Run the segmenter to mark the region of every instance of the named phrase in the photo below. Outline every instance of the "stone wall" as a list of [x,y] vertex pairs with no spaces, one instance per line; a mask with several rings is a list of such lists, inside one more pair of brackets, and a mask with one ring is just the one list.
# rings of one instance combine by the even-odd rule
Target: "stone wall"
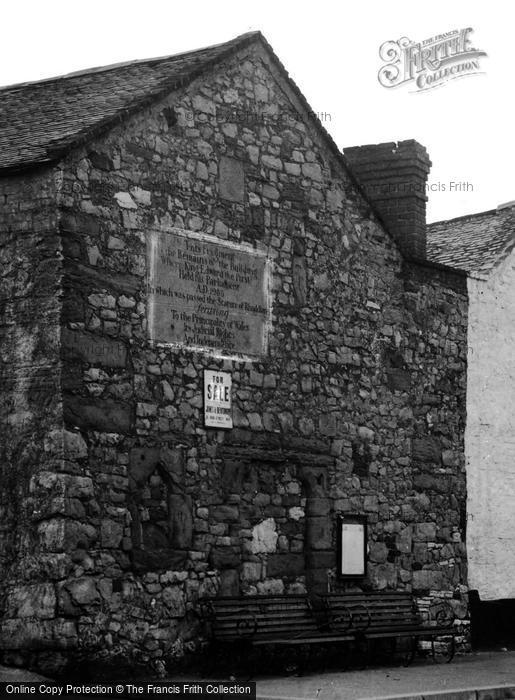
[[470,314],[469,319],[469,369],[467,393],[467,414],[466,447],[468,490],[467,513],[467,540],[470,565],[470,588],[478,590],[482,601],[515,597],[515,536],[513,530],[513,495],[515,491],[515,421],[513,413],[515,369],[513,352],[515,311],[513,288],[515,284],[515,256],[513,252],[485,279],[469,278]]
[[[433,597],[451,597],[461,617],[465,616],[466,564],[462,538],[465,512],[464,432],[467,294],[464,278],[423,265],[405,264],[391,237],[382,229],[295,95],[259,48],[254,46],[170,97],[144,110],[72,153],[64,163],[60,221],[64,259],[62,335],[62,377],[66,450],[58,481],[67,511],[49,513],[44,521],[49,553],[58,550],[65,565],[61,579],[50,584],[48,615],[76,624],[81,654],[139,660],[161,672],[167,662],[197,648],[207,632],[196,616],[203,597],[221,594],[314,591],[343,586],[336,578],[335,517],[342,513],[366,514],[369,526],[368,587],[413,590],[424,604]],[[173,227],[244,245],[266,254],[272,263],[270,329],[265,353],[238,358],[219,352],[208,353],[149,341],[147,294],[149,232],[165,236]],[[232,372],[234,429],[225,431],[203,427],[203,369]],[[39,497],[48,498],[58,483],[39,481]],[[8,597],[8,619],[18,595],[15,586]]]
[[0,199],[2,203],[0,218],[0,565],[0,611],[7,619],[1,624],[0,647],[7,648],[30,646],[33,640],[44,640],[52,645],[61,637],[63,646],[68,636],[69,623],[56,619],[54,581],[67,573],[60,567],[59,558],[49,542],[44,518],[52,511],[61,509],[58,490],[54,491],[53,498],[40,497],[37,484],[55,484],[62,451],[63,429],[59,352],[61,303],[60,286],[62,253],[57,224],[57,199],[60,181],[59,172],[46,171],[0,179]]

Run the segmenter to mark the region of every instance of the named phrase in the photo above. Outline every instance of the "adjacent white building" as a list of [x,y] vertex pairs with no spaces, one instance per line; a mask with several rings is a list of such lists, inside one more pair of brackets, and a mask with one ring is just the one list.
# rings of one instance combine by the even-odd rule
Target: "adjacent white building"
[[477,589],[482,601],[515,598],[515,201],[493,210],[429,225],[427,235],[428,259],[468,271],[469,301],[467,415],[465,443],[467,463],[467,548],[470,590]]

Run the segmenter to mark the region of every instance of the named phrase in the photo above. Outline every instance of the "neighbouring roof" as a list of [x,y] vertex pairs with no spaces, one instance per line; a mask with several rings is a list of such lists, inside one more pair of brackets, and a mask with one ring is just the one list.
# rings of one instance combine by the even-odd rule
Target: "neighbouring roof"
[[427,228],[427,256],[430,261],[461,269],[471,273],[481,273],[486,274],[498,264],[515,246],[515,203],[496,209],[429,224]]
[[166,57],[137,61],[92,69],[35,82],[25,83],[0,88],[0,169],[17,169],[55,161],[69,148],[111,123],[167,92],[187,83],[212,65],[258,39],[266,43],[260,32],[251,32],[224,43],[197,50]]

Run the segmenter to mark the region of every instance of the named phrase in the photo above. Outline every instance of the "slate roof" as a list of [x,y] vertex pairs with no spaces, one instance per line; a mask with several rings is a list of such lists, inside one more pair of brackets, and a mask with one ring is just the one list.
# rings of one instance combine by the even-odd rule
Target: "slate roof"
[[259,38],[266,43],[260,32],[250,32],[225,43],[197,50],[166,57],[145,60],[91,69],[41,81],[14,85],[0,88],[0,169],[16,169],[55,161],[73,145],[94,135],[98,130],[166,93],[187,83],[212,65]]
[[467,271],[486,274],[515,247],[515,203],[496,209],[429,224],[427,228],[427,254],[428,260]]
[[218,63],[254,42],[260,42],[306,112],[310,120],[314,122],[326,144],[341,164],[354,186],[381,222],[382,218],[361,187],[345,157],[314,112],[299,88],[260,31],[254,31],[239,36],[227,42],[196,50],[160,58],[148,59],[90,69],[40,81],[13,85],[0,88],[0,176],[32,167],[56,162],[73,147],[94,137],[128,115],[185,85]]
[[[13,85],[0,88],[0,174],[4,175],[31,167],[56,162],[73,147],[92,138],[118,121],[171,92],[187,84],[216,64],[258,40],[267,51],[301,103],[316,124],[322,136],[347,173],[356,188],[382,223],[382,217],[361,187],[342,153],[261,33],[257,31],[241,35],[227,42],[200,49],[165,57],[141,60],[86,70],[40,81]],[[428,229],[428,264],[448,265],[456,269],[471,270],[484,259],[483,248],[490,255],[504,246],[506,236],[504,228],[498,231],[495,225],[486,221],[494,212],[485,213],[433,224]],[[486,216],[485,225],[495,228],[495,245],[491,244],[491,235],[483,231],[482,218]]]
[[58,161],[73,147],[94,137],[129,115],[185,85],[220,62],[254,42],[260,42],[306,112],[308,119],[314,122],[326,144],[343,167],[353,185],[381,223],[382,217],[361,187],[345,157],[312,109],[301,91],[260,31],[254,31],[239,36],[227,42],[196,50],[160,58],[148,59],[90,69],[40,81],[18,84],[0,88],[0,176],[40,165],[47,165]]

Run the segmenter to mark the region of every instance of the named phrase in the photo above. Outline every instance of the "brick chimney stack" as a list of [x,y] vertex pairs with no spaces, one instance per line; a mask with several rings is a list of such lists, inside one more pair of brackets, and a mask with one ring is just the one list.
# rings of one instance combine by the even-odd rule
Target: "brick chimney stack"
[[396,142],[345,148],[344,155],[352,172],[382,219],[386,227],[396,241],[402,253],[409,259],[426,260],[426,183],[431,164],[426,149],[415,140]]

